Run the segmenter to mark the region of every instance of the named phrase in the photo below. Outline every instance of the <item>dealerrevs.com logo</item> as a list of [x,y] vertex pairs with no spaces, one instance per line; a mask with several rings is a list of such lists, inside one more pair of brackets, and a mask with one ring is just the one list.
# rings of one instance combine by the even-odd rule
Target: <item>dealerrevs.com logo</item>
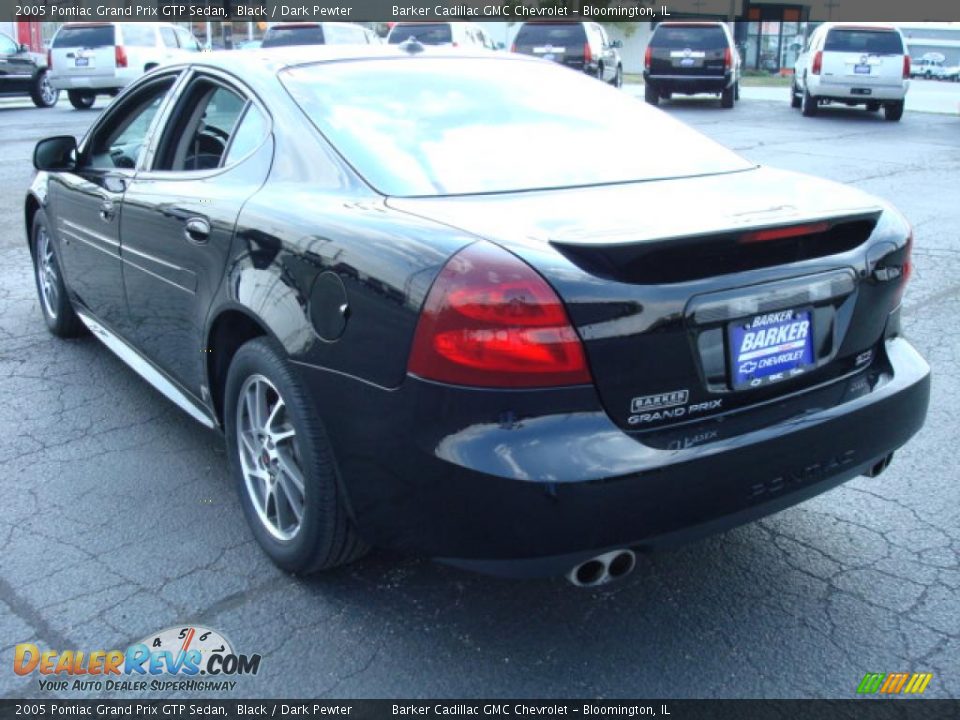
[[901,672],[899,673],[867,673],[861,681],[857,689],[857,694],[883,694],[887,695],[906,694],[923,694],[933,677],[933,673],[913,673]]
[[149,636],[123,650],[42,650],[33,643],[17,644],[14,655],[14,672],[21,676],[38,673],[40,690],[121,691],[231,691],[237,684],[233,677],[258,674],[262,657],[258,654],[246,655],[234,652],[232,645],[220,632],[199,626],[178,626],[168,628]]

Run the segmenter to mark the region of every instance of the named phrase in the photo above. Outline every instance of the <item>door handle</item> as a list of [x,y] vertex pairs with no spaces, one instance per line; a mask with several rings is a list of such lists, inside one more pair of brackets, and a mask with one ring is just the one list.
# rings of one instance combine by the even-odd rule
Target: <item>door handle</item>
[[209,222],[205,218],[194,217],[186,221],[184,234],[187,240],[194,243],[205,243],[209,240],[210,228]]
[[102,200],[99,213],[102,220],[109,222],[114,218],[116,212],[114,203],[110,200]]

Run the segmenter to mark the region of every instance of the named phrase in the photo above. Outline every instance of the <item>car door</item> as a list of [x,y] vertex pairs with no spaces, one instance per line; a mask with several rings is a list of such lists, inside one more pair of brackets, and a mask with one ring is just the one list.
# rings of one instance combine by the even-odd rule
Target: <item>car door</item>
[[4,33],[0,33],[0,94],[28,92],[34,70],[34,64],[29,53],[20,51],[20,45],[9,36]]
[[598,48],[601,55],[604,70],[603,75],[603,80],[608,82],[613,81],[616,75],[616,57],[614,49],[611,47],[609,39],[605,29],[598,25],[594,25],[595,33],[597,38]]
[[128,323],[123,290],[120,225],[125,190],[134,175],[141,154],[147,145],[160,111],[180,73],[168,73],[139,87],[107,110],[84,140],[78,152],[78,162],[75,171],[53,173],[49,186],[50,205],[56,235],[60,240],[61,254],[68,285],[83,305],[101,320],[123,334]]
[[211,71],[193,73],[168,117],[146,164],[148,170],[137,174],[126,190],[121,227],[124,244],[124,283],[135,345],[151,360],[186,389],[200,397],[206,359],[203,334],[208,310],[224,274],[237,218],[244,202],[265,182],[272,158],[269,114],[256,98],[229,78]]

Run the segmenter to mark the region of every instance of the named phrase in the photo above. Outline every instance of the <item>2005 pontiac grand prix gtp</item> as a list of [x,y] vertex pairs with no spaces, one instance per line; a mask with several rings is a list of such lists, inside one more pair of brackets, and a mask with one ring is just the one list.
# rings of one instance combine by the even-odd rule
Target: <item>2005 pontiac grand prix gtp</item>
[[232,473],[254,536],[277,565],[300,574],[350,562],[372,544],[425,555],[477,570],[512,575],[565,574],[578,585],[595,585],[631,572],[636,552],[736,525],[790,506],[859,475],[877,475],[924,422],[929,396],[929,367],[901,335],[899,308],[910,272],[911,226],[890,204],[843,185],[753,165],[658,111],[593,78],[529,57],[424,48],[414,41],[390,47],[306,48],[198,56],[194,62],[151,71],[114,100],[81,141],[61,136],[39,142],[25,215],[42,311],[51,332],[66,337],[88,330],[194,418],[224,431]]

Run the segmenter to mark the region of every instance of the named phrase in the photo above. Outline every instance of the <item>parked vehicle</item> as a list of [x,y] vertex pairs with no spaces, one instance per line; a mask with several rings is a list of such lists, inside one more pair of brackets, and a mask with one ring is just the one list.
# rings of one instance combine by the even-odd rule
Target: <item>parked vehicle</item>
[[253,50],[260,49],[262,44],[262,40],[248,40],[235,45],[235,49],[246,50]]
[[397,22],[391,27],[386,40],[388,44],[399,44],[413,38],[424,45],[496,50],[496,45],[484,29],[478,23],[464,22]]
[[379,44],[379,38],[369,29],[358,24],[339,22],[285,22],[271,25],[265,33],[260,47],[264,49],[287,46],[355,44]]
[[[352,46],[276,49],[268,65],[258,53],[198,54],[192,63],[160,68],[132,84],[97,118],[81,142],[64,135],[39,142],[24,210],[43,320],[53,334],[70,337],[87,329],[202,425],[223,430],[232,474],[255,538],[278,565],[298,574],[350,562],[373,544],[431,556],[465,567],[514,575],[565,573],[578,585],[594,585],[630,572],[635,552],[745,522],[814,496],[860,474],[877,475],[923,423],[929,398],[929,367],[900,333],[900,305],[910,271],[911,226],[890,204],[852,187],[755,165],[666,115],[583,75],[521,55],[428,48],[410,42],[396,46]],[[656,143],[624,142],[641,127]]]
[[605,29],[597,23],[589,22],[524,22],[518,30],[511,49],[516,53],[530,55],[555,62],[595,77],[620,88],[623,80],[623,68],[619,50],[622,46],[621,41],[610,41]]
[[78,109],[92,108],[98,94],[116,95],[123,87],[163,63],[183,59],[201,50],[200,46],[191,33],[184,28],[165,23],[135,22],[120,23],[97,22],[93,23],[68,23],[61,26],[53,38],[48,56],[49,81],[54,88],[66,90],[71,104]]
[[791,90],[791,106],[800,109],[806,117],[816,115],[820,106],[831,103],[841,103],[849,106],[864,105],[868,111],[874,112],[883,107],[885,118],[890,121],[898,121],[902,118],[911,70],[911,58],[905,51],[906,45],[897,27],[878,24],[825,23],[814,31],[797,60]]
[[731,109],[739,98],[739,86],[741,74],[741,59],[728,26],[720,22],[665,22],[657,25],[646,48],[644,66],[645,100],[655,106],[662,99],[670,99],[673,94],[690,95],[704,93],[714,94],[720,98],[722,108]]
[[46,108],[54,106],[59,98],[59,91],[50,85],[45,59],[41,56],[33,54],[26,45],[22,45],[5,33],[0,33],[0,97],[21,96],[28,96],[37,107]]
[[920,77],[926,79],[942,79],[946,73],[945,58],[938,53],[939,57],[933,58],[926,56],[922,57],[916,62],[911,61],[911,65],[910,78]]
[[960,82],[960,65],[954,65],[952,66],[945,67],[943,75],[941,79],[954,82]]

